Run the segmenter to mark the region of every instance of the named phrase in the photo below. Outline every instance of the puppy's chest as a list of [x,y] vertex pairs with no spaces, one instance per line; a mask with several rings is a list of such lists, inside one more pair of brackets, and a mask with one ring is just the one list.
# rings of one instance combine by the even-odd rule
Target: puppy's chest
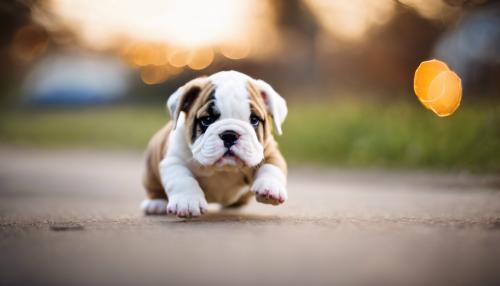
[[249,191],[250,185],[253,179],[253,172],[250,170],[241,170],[236,172],[228,171],[213,172],[211,175],[203,172],[194,173],[197,180],[205,194],[205,196],[208,202],[215,202],[224,205],[229,205],[234,203],[244,194]]

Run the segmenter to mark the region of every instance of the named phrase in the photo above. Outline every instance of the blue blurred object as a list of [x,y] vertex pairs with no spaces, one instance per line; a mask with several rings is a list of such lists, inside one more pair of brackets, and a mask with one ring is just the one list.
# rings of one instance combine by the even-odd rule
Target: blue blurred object
[[117,59],[111,56],[90,54],[72,51],[64,53],[50,55],[41,60],[33,68],[26,80],[24,86],[27,102],[32,104],[41,105],[66,105],[64,106],[93,105],[102,104],[112,102],[125,95],[128,89],[128,78],[131,71]]
[[434,57],[445,61],[455,71],[460,75],[464,84],[472,84],[482,79],[488,72],[488,67],[493,66],[500,66],[500,3],[494,3],[486,7],[475,9],[466,14],[460,22],[440,39],[437,44],[434,51]]

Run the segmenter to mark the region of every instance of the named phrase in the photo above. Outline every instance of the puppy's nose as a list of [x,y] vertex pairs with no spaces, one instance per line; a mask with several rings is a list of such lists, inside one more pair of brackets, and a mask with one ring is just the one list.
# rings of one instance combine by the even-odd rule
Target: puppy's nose
[[230,130],[228,130],[223,132],[218,136],[223,140],[225,148],[228,148],[234,144],[238,139],[240,135],[234,131]]

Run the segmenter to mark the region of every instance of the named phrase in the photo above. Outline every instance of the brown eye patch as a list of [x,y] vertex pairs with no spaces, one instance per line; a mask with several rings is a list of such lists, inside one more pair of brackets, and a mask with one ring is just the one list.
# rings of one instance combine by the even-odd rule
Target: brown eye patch
[[263,143],[265,140],[265,134],[266,126],[266,122],[262,122],[255,127],[255,131],[258,139],[260,143]]
[[213,100],[209,101],[206,105],[206,109],[205,107],[200,110],[196,118],[196,123],[201,130],[202,135],[203,134],[209,126],[219,119],[220,115],[220,113],[217,109],[215,105],[215,101]]
[[192,104],[189,109],[186,113],[186,120],[185,131],[186,138],[189,142],[193,143],[197,139],[201,133],[201,131],[199,128],[198,120],[201,115],[207,108],[210,102],[216,100],[214,95],[215,91],[215,86],[208,81],[204,86],[202,86],[198,96]]
[[191,144],[200,136],[205,133],[209,126],[215,122],[220,117],[220,113],[217,108],[215,104],[215,89],[211,89],[199,104],[197,109],[192,119],[191,138]]
[[[260,119],[260,123],[254,127],[258,139],[261,143],[265,143],[266,137],[270,132],[270,129],[267,111],[265,103],[263,98],[258,88],[253,85],[252,82],[249,82],[248,86],[250,105],[251,114],[255,115],[256,118]],[[252,120],[250,117],[249,119],[250,125]]]
[[263,143],[264,141],[266,126],[267,122],[266,121],[266,113],[263,112],[259,107],[252,103],[250,103],[250,107],[251,113],[249,120],[250,125],[251,124],[255,131],[259,142]]

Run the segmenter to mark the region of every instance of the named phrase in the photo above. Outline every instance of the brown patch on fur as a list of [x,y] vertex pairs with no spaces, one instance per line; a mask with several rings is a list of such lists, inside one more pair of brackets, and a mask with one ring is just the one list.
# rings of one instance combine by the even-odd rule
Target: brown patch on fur
[[173,127],[173,121],[170,121],[152,137],[147,147],[145,154],[145,170],[143,174],[143,184],[147,192],[148,198],[153,199],[166,199],[167,197],[162,185],[159,170],[159,165],[166,153],[168,146],[168,141],[167,139]]
[[191,142],[192,144],[193,133],[197,131],[197,126],[192,125],[196,123],[196,119],[203,114],[197,112],[203,108],[209,100],[213,90],[216,87],[209,82],[206,82],[201,88],[198,96],[192,105],[190,109],[186,111],[186,119],[185,123],[186,135],[187,142]]
[[259,142],[264,145],[265,139],[271,135],[271,127],[268,118],[269,118],[266,106],[260,91],[258,87],[250,80],[248,83],[248,89],[250,97],[250,105],[251,111],[255,113],[262,121],[262,124],[259,125],[256,131]]
[[180,96],[178,105],[175,110],[171,115],[173,120],[176,122],[181,112],[186,112],[191,109],[193,104],[198,97],[204,86],[209,82],[207,77],[200,77],[195,79],[194,79],[185,84],[182,88],[183,94]]
[[[202,105],[198,111],[196,111],[196,118],[201,118],[201,117],[209,115],[208,110],[212,102],[212,101],[208,99],[208,96],[203,105]],[[211,91],[210,94],[212,93]]]
[[232,204],[224,207],[226,208],[239,208],[247,204],[254,195],[252,192],[247,192],[241,196],[237,201]]
[[[287,165],[285,160],[278,148],[278,145],[274,138],[272,134],[271,120],[268,119],[273,117],[269,114],[268,114],[266,105],[263,97],[259,88],[251,81],[249,81],[248,86],[251,102],[255,104],[260,110],[264,110],[265,116],[261,119],[264,119],[264,123],[260,125],[263,127],[262,134],[263,139],[261,142],[264,147],[264,158],[263,163],[266,163],[274,165],[281,169],[286,176],[287,172]],[[260,131],[258,131],[258,136],[261,136]]]
[[264,163],[271,164],[277,167],[282,170],[286,177],[287,173],[287,165],[285,160],[278,148],[278,144],[272,136],[270,136],[266,141],[265,145],[264,146]]

